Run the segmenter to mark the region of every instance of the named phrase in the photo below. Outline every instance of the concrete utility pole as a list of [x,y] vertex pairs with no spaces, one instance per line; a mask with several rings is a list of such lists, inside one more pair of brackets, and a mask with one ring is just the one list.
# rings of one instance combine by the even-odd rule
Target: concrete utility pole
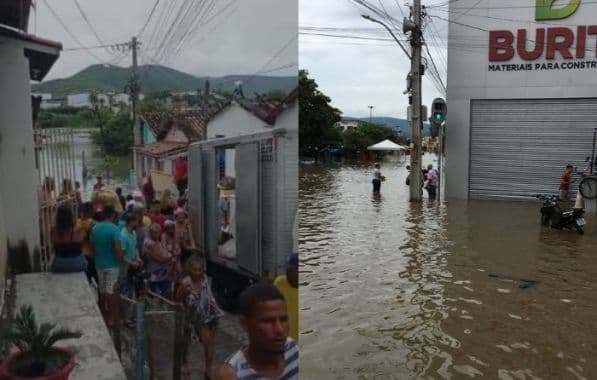
[[422,197],[422,191],[421,180],[422,182],[421,143],[422,117],[421,112],[422,107],[421,84],[421,50],[422,44],[421,37],[422,31],[421,0],[413,0],[412,14],[414,26],[412,29],[411,41],[412,51],[411,63],[412,85],[412,110],[411,114],[412,136],[411,166],[410,181],[410,201],[421,201]]
[[132,67],[130,85],[131,100],[132,104],[133,122],[133,130],[134,146],[141,144],[141,137],[139,123],[139,95],[140,87],[138,81],[138,68],[137,51],[139,44],[136,37],[133,37],[131,42],[132,56]]
[[370,118],[369,122],[371,125],[372,121],[372,109],[375,107],[373,106],[372,107],[371,105],[367,107],[370,109]]

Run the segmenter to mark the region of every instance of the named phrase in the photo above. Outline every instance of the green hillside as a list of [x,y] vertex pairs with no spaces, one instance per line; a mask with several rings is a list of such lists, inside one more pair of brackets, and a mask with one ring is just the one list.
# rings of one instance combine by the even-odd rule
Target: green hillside
[[[250,76],[238,75],[215,78],[207,77],[197,77],[167,67],[152,65],[139,67],[141,90],[145,94],[163,91],[190,91],[204,88],[205,79],[209,80],[212,89],[230,92],[234,89],[235,81],[242,81],[245,96],[252,96],[254,92],[265,93],[274,90],[281,90],[288,92],[297,86],[297,77]],[[33,85],[32,91],[42,93],[51,93],[55,96],[77,93],[97,91],[102,92],[123,92],[130,75],[130,69],[113,66],[93,65],[68,78],[52,80]]]

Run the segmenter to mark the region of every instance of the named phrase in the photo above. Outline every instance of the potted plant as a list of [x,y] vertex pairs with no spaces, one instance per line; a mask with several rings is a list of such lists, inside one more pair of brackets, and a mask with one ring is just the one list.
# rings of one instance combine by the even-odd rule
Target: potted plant
[[75,365],[73,352],[64,348],[54,347],[55,343],[61,340],[82,337],[81,333],[62,328],[57,329],[56,324],[48,323],[37,324],[32,306],[22,306],[12,325],[8,327],[2,338],[7,342],[17,347],[19,350],[7,356],[2,364],[1,372],[4,377],[0,376],[0,378],[10,380],[67,380]]

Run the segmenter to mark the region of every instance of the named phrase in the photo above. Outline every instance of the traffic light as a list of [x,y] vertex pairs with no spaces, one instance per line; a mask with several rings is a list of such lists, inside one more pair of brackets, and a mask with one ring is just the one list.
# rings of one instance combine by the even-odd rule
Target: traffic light
[[431,110],[431,116],[429,119],[431,126],[431,137],[437,137],[439,133],[439,128],[441,128],[445,121],[447,112],[447,105],[444,99],[440,98],[433,99]]

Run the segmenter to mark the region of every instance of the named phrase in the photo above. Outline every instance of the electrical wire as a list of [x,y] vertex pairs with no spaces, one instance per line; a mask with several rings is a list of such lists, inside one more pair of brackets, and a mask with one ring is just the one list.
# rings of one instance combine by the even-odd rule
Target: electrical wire
[[[54,17],[60,24],[62,27],[73,40],[75,43],[81,47],[85,47],[81,42],[72,32],[51,6],[47,0],[43,0],[43,1],[46,6],[50,11]],[[90,51],[91,50],[83,50],[85,51],[96,60],[101,63],[107,64],[106,61],[105,61],[101,59]]]
[[96,39],[101,45],[105,45],[105,43],[100,37],[88,18],[80,5],[77,0],[73,0],[79,12],[83,18],[87,25],[94,35]]
[[142,35],[152,18],[153,15],[156,9],[159,4],[160,0],[156,0],[154,4],[146,21],[140,30],[136,35],[137,36],[138,36]]

